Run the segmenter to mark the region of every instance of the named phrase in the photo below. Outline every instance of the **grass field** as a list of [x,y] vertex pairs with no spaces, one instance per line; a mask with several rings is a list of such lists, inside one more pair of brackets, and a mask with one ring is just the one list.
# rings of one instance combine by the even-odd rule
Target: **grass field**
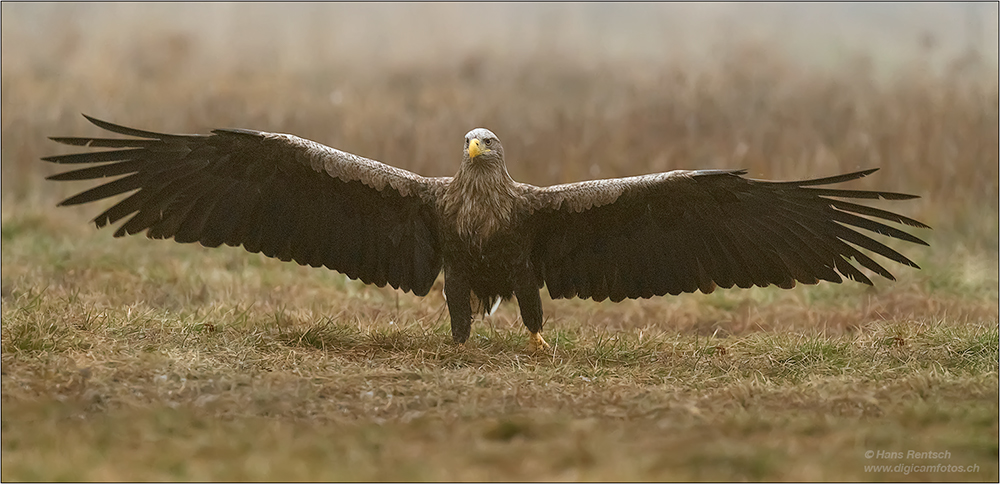
[[[301,50],[236,49],[221,59],[205,35],[166,28],[82,29],[60,10],[34,18],[4,5],[2,97],[2,480],[896,480],[993,481],[998,480],[998,90],[996,62],[955,58],[932,70],[918,59],[881,74],[878,58],[859,56],[824,69],[806,67],[758,43],[724,46],[709,60],[606,57],[596,60],[487,50],[427,64],[391,59],[358,64],[340,43],[323,51],[325,62],[310,64]],[[37,161],[40,156],[72,152],[45,137],[95,134],[79,111],[130,126],[165,132],[200,132],[217,127],[245,127],[296,134],[427,175],[453,174],[465,131],[486,125],[503,139],[512,177],[539,185],[684,168],[747,168],[753,178],[786,179],[821,176],[876,166],[883,170],[851,186],[919,194],[920,200],[877,204],[928,223],[934,230],[912,230],[931,247],[893,245],[923,268],[890,267],[896,282],[729,290],[618,303],[543,299],[550,353],[530,355],[515,303],[505,302],[496,315],[474,323],[472,339],[463,349],[451,344],[447,311],[439,286],[424,298],[350,281],[336,272],[287,264],[234,248],[212,249],[134,237],[118,239],[86,222],[104,207],[55,208],[57,201],[88,186],[43,181],[60,168]],[[52,35],[33,43],[31,19]],[[936,456],[908,456],[907,451],[943,453]],[[312,22],[302,29],[323,38]]]

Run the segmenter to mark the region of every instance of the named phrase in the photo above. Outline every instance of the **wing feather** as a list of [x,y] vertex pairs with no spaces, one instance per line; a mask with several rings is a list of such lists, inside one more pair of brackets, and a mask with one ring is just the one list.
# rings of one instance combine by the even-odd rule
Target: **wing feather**
[[93,222],[99,227],[127,219],[115,233],[116,237],[144,232],[151,238],[172,238],[179,242],[198,242],[210,248],[225,244],[306,265],[330,267],[367,283],[387,284],[422,295],[427,293],[441,269],[442,259],[436,228],[435,199],[450,179],[421,177],[416,174],[293,136],[240,129],[218,129],[207,135],[176,135],[134,129],[87,117],[94,125],[134,139],[52,137],[62,144],[114,150],[45,157],[45,162],[93,165],[54,175],[50,179],[62,181],[114,178],[66,199],[61,205],[88,203],[132,192],[101,213]]
[[[71,137],[49,137],[50,140],[63,144],[76,146],[118,148],[143,148],[156,146],[159,141],[152,139],[148,140],[136,139],[119,139],[97,138]],[[41,159],[48,161],[54,161],[52,156]]]
[[805,180],[781,182],[762,180],[752,180],[755,181],[767,183],[773,186],[803,187],[810,186],[835,184],[862,178],[877,172],[879,168],[873,168],[854,172],[832,176]]
[[62,164],[99,163],[134,159],[138,155],[142,154],[148,149],[144,148],[137,148],[133,149],[119,150],[90,153],[83,153],[45,157],[41,159],[53,163]]
[[[740,242],[728,224],[722,223],[712,237],[717,241],[717,245],[709,247],[710,253],[718,256],[713,258],[720,264],[726,267],[720,271],[724,274],[715,278],[717,283],[721,287],[729,288],[735,285],[741,288],[748,288],[753,286],[750,264],[746,261],[740,249]],[[724,259],[717,255],[723,255]],[[731,279],[727,276],[731,273]]]
[[140,160],[128,159],[126,161],[74,170],[47,177],[46,179],[60,181],[93,179],[98,178],[121,175],[136,172],[146,164]]
[[742,244],[746,258],[755,266],[753,270],[755,285],[762,287],[772,284],[785,288],[791,287],[792,281],[791,275],[779,257],[775,248],[775,240],[764,233],[760,224],[751,223],[746,220],[738,219],[734,222],[739,225],[745,236]]
[[207,247],[217,247],[223,244],[244,215],[245,206],[239,192],[240,184],[226,183],[217,187],[218,192],[214,195],[216,202],[208,216],[200,242]]

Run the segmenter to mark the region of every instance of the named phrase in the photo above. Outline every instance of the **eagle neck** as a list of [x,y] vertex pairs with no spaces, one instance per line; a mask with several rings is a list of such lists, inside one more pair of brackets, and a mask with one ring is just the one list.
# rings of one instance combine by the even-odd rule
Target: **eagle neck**
[[511,227],[516,193],[516,184],[507,171],[503,162],[473,162],[466,159],[449,186],[444,208],[449,220],[453,221],[455,230],[460,237],[479,247],[494,234],[503,229]]

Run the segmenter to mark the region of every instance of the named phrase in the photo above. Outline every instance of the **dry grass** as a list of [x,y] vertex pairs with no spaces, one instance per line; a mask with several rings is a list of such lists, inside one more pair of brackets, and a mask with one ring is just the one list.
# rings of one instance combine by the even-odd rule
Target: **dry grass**
[[[109,43],[117,33],[80,31],[72,22],[56,23],[44,57],[18,51],[5,4],[2,141],[2,479],[17,480],[996,480],[998,475],[998,103],[996,70],[977,71],[966,62],[939,76],[914,63],[893,76],[875,75],[872,58],[825,70],[807,69],[756,44],[723,52],[707,63],[593,60],[480,53],[424,65],[396,61],[360,68],[347,57],[313,66],[291,58],[278,70],[242,51],[215,63],[204,57],[197,34],[131,28],[134,43]],[[83,222],[101,207],[53,208],[57,200],[82,187],[42,181],[57,169],[36,160],[62,150],[44,137],[92,133],[77,111],[152,130],[194,132],[227,125],[290,132],[429,175],[452,174],[464,132],[487,125],[503,139],[514,178],[539,185],[680,168],[746,167],[755,178],[810,177],[875,166],[884,170],[856,185],[920,194],[923,199],[889,206],[935,227],[919,233],[932,247],[899,247],[924,269],[895,268],[897,283],[741,290],[627,302],[543,301],[551,354],[526,355],[526,334],[512,302],[475,327],[465,349],[450,345],[447,312],[438,289],[423,299],[350,281],[335,272],[285,264],[237,249],[211,249],[131,238],[114,240]],[[868,472],[865,464],[977,465],[975,472]],[[950,451],[944,460],[866,459],[865,451]]]

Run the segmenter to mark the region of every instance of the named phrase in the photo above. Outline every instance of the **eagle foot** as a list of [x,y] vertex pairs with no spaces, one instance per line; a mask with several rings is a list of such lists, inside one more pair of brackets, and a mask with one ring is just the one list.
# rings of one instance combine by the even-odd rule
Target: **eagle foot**
[[540,333],[530,333],[528,345],[528,351],[534,353],[544,350],[549,349],[550,345],[543,339]]

